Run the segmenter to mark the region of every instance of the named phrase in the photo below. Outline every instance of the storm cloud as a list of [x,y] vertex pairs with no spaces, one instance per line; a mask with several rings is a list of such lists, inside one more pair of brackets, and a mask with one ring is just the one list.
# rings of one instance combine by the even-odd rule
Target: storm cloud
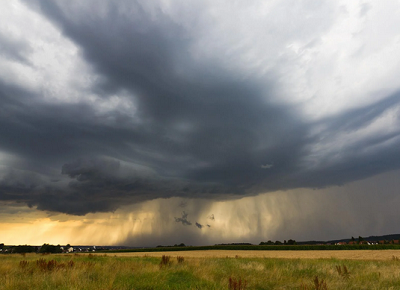
[[[400,87],[387,76],[387,82],[372,86],[377,79],[385,79],[385,75],[359,75],[360,82],[369,82],[371,86],[359,92],[356,81],[350,89],[345,76],[334,73],[341,68],[331,65],[323,38],[336,30],[334,25],[344,14],[335,4],[328,1],[316,6],[297,3],[300,13],[291,16],[298,27],[282,16],[271,17],[281,6],[265,7],[268,17],[245,18],[257,10],[256,5],[241,13],[241,4],[224,3],[228,8],[226,14],[217,9],[217,16],[211,12],[214,3],[202,2],[168,4],[156,1],[84,1],[36,1],[20,2],[29,17],[38,17],[50,33],[36,39],[21,28],[20,34],[0,29],[0,58],[14,74],[21,76],[19,66],[26,67],[27,80],[10,79],[3,70],[0,75],[0,200],[21,202],[41,210],[81,215],[91,212],[115,211],[122,206],[159,198],[182,197],[215,200],[231,199],[268,192],[301,188],[321,188],[348,183],[400,168]],[[60,45],[60,50],[50,57],[37,57],[40,49],[33,44],[53,40]],[[368,41],[353,40],[366,56],[379,53]],[[367,17],[373,10],[370,5],[361,5],[357,10],[357,18]],[[188,226],[187,213],[174,220]],[[234,28],[232,20],[236,15],[243,15]],[[388,67],[389,72],[400,70]],[[325,52],[326,59],[320,59]]]

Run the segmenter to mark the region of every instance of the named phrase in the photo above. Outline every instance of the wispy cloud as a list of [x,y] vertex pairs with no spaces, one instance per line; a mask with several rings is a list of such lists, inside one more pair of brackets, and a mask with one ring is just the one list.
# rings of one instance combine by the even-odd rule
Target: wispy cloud
[[273,167],[273,164],[268,164],[268,163],[264,165],[261,165],[261,168],[264,169],[269,169]]
[[[183,211],[182,213],[182,217],[179,218],[175,217],[175,222],[179,223],[183,223],[181,224],[186,226],[188,225],[192,225],[192,224],[187,218],[188,214]],[[197,227],[197,222],[196,225]]]
[[205,226],[196,222],[195,224],[197,228],[198,227],[200,229],[201,229]]

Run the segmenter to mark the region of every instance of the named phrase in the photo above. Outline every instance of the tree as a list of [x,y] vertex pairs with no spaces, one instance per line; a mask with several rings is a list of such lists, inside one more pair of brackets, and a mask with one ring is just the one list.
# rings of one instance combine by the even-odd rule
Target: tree
[[60,245],[54,246],[55,245],[51,245],[44,243],[46,244],[43,244],[39,252],[42,253],[61,253],[62,251]]
[[258,245],[275,245],[273,244],[275,243],[270,240],[266,241],[268,242],[262,242]]

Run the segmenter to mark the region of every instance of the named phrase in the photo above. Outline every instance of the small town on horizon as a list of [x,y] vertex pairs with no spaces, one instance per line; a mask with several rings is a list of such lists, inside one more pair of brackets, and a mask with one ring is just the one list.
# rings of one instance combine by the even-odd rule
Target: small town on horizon
[[[4,243],[0,243],[0,253],[4,254],[11,253],[73,253],[87,253],[99,251],[113,251],[143,249],[166,248],[181,248],[185,247],[192,248],[194,247],[190,245],[186,245],[183,243],[171,245],[159,245],[155,247],[147,246],[140,247],[120,246],[116,245],[112,246],[80,245],[59,245],[61,244],[56,245],[44,244],[40,246],[36,245],[5,245]],[[297,245],[310,246],[323,246],[366,245],[400,245],[400,234],[392,234],[388,235],[363,237],[359,236],[356,238],[352,237],[348,239],[333,240],[325,241],[296,241],[291,239],[282,241],[273,241],[269,240],[266,242],[259,242],[259,246],[293,246]],[[223,243],[221,244],[216,244],[213,246],[258,246],[250,243]],[[208,246],[195,246],[195,248],[210,247]]]

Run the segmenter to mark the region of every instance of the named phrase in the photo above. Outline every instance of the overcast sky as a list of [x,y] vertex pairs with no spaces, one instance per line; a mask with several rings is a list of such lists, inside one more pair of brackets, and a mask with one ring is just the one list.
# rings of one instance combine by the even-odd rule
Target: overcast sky
[[0,235],[9,243],[39,243],[52,241],[55,234],[64,242],[137,245],[178,243],[205,244],[241,241],[258,242],[271,239],[325,239],[352,236],[397,233],[400,219],[396,212],[400,205],[400,82],[400,3],[396,1],[223,1],[106,1],[11,0],[0,2],[0,177]]

